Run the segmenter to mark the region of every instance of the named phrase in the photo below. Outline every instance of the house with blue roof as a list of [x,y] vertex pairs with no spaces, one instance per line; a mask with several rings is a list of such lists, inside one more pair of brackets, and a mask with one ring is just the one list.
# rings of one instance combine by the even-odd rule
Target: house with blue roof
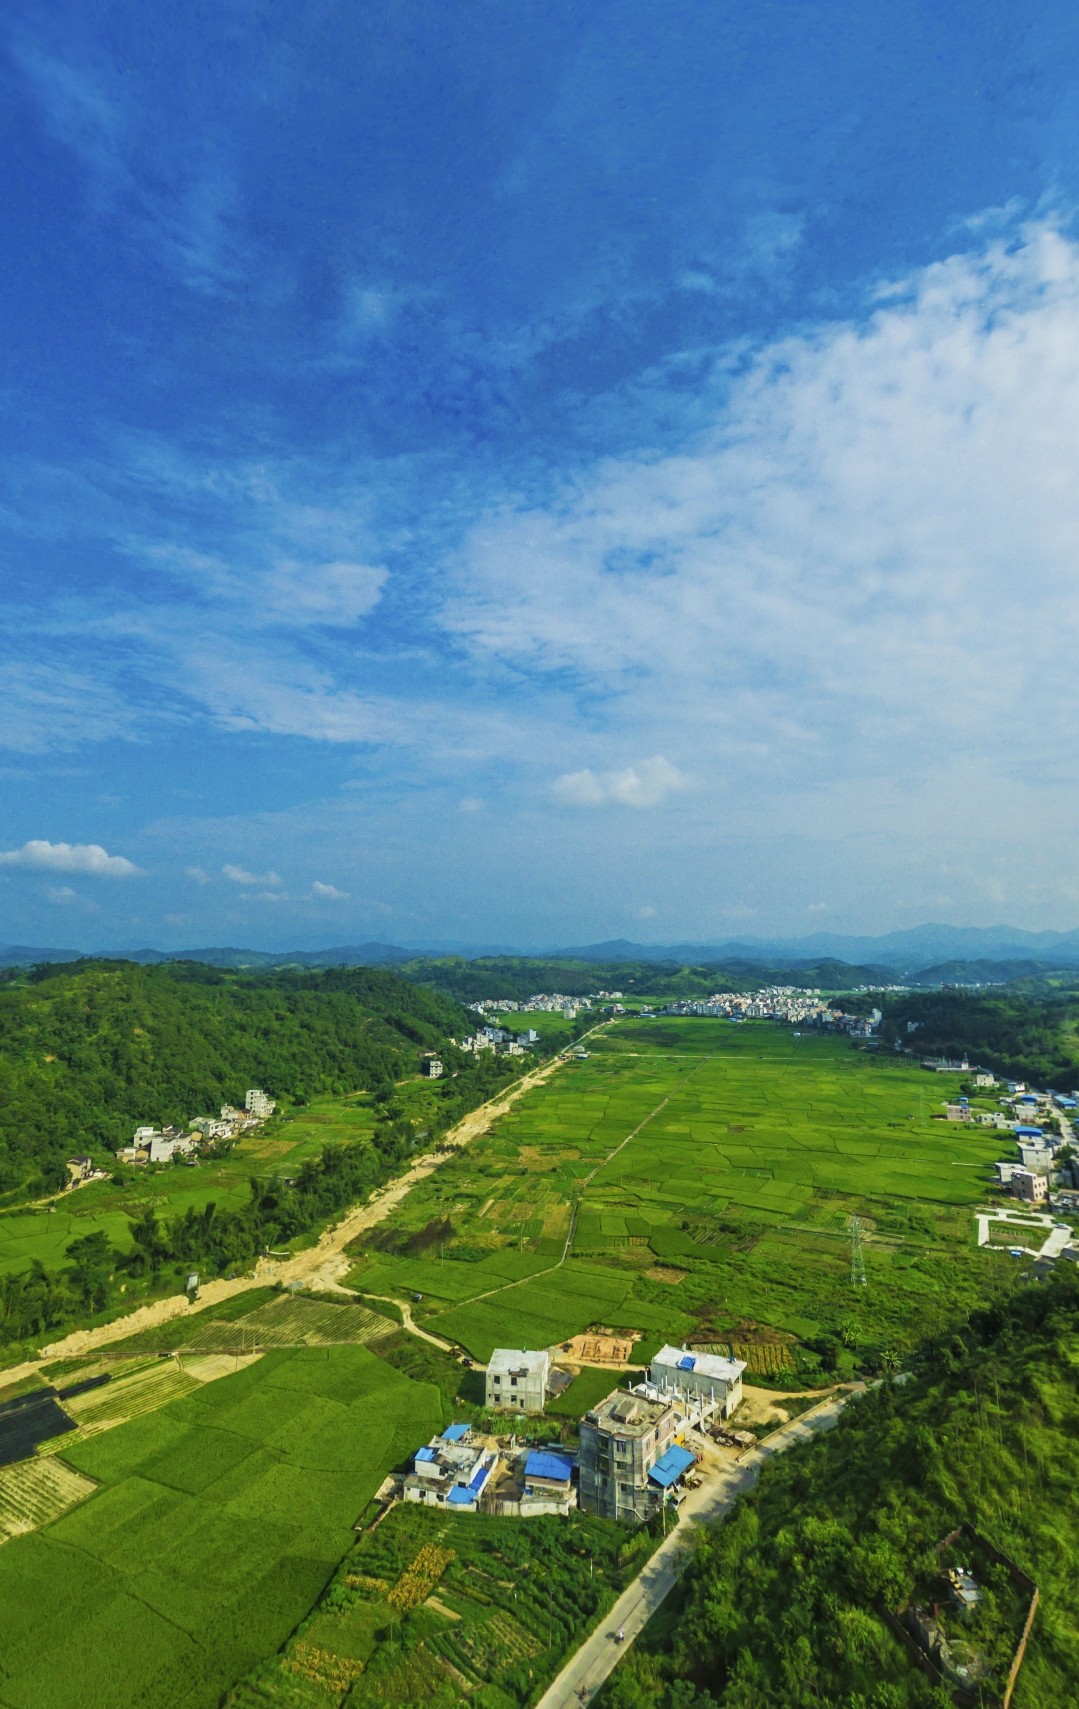
[[405,1476],[402,1492],[405,1500],[431,1506],[444,1506],[455,1511],[477,1511],[481,1497],[498,1464],[497,1456],[474,1440],[470,1426],[465,1423],[455,1423],[416,1452],[411,1472]]
[[742,1400],[742,1376],[746,1368],[745,1362],[716,1355],[696,1352],[684,1347],[665,1345],[650,1362],[650,1383],[665,1396],[690,1402],[728,1419]]

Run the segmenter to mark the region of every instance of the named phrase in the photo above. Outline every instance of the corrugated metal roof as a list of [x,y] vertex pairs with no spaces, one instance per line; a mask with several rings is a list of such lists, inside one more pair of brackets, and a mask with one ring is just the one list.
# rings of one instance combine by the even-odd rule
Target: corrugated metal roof
[[460,1505],[472,1505],[475,1500],[475,1493],[470,1487],[456,1486],[450,1490],[447,1500],[449,1504]]
[[479,1491],[482,1487],[488,1475],[489,1467],[485,1460],[480,1463],[470,1482],[468,1488],[472,1491]]
[[416,1461],[429,1462],[434,1461],[437,1457],[434,1449],[428,1446],[419,1448],[415,1456]]
[[527,1456],[525,1466],[525,1476],[541,1478],[555,1481],[570,1482],[574,1463],[569,1458],[547,1451],[530,1451]]
[[687,1450],[677,1445],[671,1445],[650,1470],[648,1476],[662,1487],[667,1488],[695,1463],[695,1456]]
[[468,1435],[470,1427],[467,1423],[460,1422],[449,1425],[442,1433],[442,1439],[451,1442],[458,1442]]

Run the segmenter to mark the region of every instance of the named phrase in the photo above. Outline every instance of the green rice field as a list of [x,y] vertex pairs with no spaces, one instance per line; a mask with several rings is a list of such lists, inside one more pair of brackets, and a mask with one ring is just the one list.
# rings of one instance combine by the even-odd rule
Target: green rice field
[[102,1487],[33,1535],[15,1536],[0,1549],[0,1604],[4,1611],[0,1661],[0,1704],[6,1709],[214,1709],[225,1692],[279,1648],[316,1601],[353,1539],[353,1525],[387,1470],[443,1425],[443,1405],[437,1387],[411,1381],[360,1346],[278,1352],[133,1421],[65,1449],[64,1461]]
[[[594,1325],[675,1339],[691,1335],[755,1349],[750,1368],[774,1377],[797,1364],[812,1368],[814,1339],[841,1337],[845,1347],[901,1348],[1007,1283],[1003,1267],[975,1249],[971,1208],[986,1199],[1003,1139],[992,1131],[934,1120],[962,1077],[927,1074],[910,1061],[852,1049],[845,1037],[795,1034],[772,1024],[667,1018],[626,1022],[593,1038],[588,1061],[572,1061],[409,1197],[390,1224],[360,1248],[352,1282],[368,1294],[423,1295],[414,1308],[433,1327],[483,1358],[494,1345],[554,1345]],[[867,1288],[851,1289],[850,1218],[863,1223]]]
[[[151,1207],[163,1218],[203,1209],[211,1201],[221,1208],[239,1209],[248,1201],[252,1176],[291,1175],[329,1143],[346,1144],[365,1138],[373,1130],[374,1112],[369,1099],[361,1093],[351,1098],[321,1099],[239,1140],[230,1156],[206,1160],[193,1167],[180,1163],[127,1170],[124,1185],[98,1181],[59,1198],[54,1211],[44,1207],[0,1213],[0,1274],[22,1271],[38,1260],[48,1269],[61,1269],[67,1261],[66,1248],[73,1240],[97,1231],[105,1232],[114,1246],[123,1251],[130,1249],[129,1223]],[[414,1091],[411,1086],[401,1089],[403,1102]],[[414,1096],[422,1099],[424,1089],[417,1083]]]

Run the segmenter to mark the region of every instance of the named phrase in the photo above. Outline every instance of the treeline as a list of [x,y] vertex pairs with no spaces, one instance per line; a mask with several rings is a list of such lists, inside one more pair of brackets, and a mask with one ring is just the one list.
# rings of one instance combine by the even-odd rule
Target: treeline
[[1026,1079],[1039,1086],[1069,1091],[1079,1084],[1079,1040],[1076,1033],[1079,999],[1074,996],[1041,997],[1007,992],[942,991],[876,999],[884,1012],[882,1036],[924,1055],[968,1056],[971,1060],[1010,1077]]
[[0,1352],[76,1323],[115,1304],[133,1281],[136,1293],[180,1290],[189,1270],[206,1277],[245,1268],[257,1257],[327,1223],[397,1173],[418,1150],[429,1147],[465,1113],[495,1094],[520,1068],[512,1059],[487,1054],[474,1059],[463,1057],[455,1079],[441,1083],[435,1111],[419,1134],[389,1092],[381,1093],[380,1115],[370,1141],[324,1148],[319,1157],[303,1164],[292,1181],[252,1178],[248,1203],[239,1209],[223,1209],[211,1204],[160,1220],[152,1207],[130,1222],[131,1251],[119,1251],[101,1231],[78,1238],[67,1247],[68,1265],[51,1272],[36,1261],[27,1271],[0,1277]]
[[603,963],[562,958],[506,957],[467,959],[460,957],[418,958],[401,965],[402,975],[467,1003],[487,997],[521,1001],[537,993],[555,991],[576,997],[600,990],[619,990],[626,995],[668,999],[704,997],[717,990],[749,992],[769,984],[787,984],[802,988],[847,990],[889,978],[879,969],[856,967],[832,959],[792,964],[758,963],[746,960],[688,964],[672,961],[615,961]]
[[377,1092],[416,1069],[423,1049],[439,1049],[474,1024],[453,1001],[389,972],[365,967],[244,974],[186,962],[151,967],[112,962],[85,962],[12,974],[0,985],[0,1197],[37,1196],[64,1184],[68,1155],[127,1144],[137,1123],[180,1123],[242,1097],[250,1085],[292,1100],[362,1088]]
[[[940,1579],[934,1546],[965,1520],[1038,1582],[1042,1599],[1014,1699],[1015,1709],[1075,1703],[1079,1663],[1079,1626],[1075,1619],[1075,1562],[1079,1557],[1079,1500],[1074,1474],[1074,1445],[1079,1436],[1079,1280],[1069,1266],[1066,1274],[1016,1292],[1003,1308],[973,1316],[961,1330],[927,1346],[909,1384],[885,1384],[849,1404],[833,1431],[772,1461],[723,1525],[704,1530],[689,1572],[675,1628],[628,1655],[604,1694],[602,1709],[945,1709],[951,1699],[916,1672],[882,1617]],[[967,1634],[994,1662],[992,1701],[997,1701],[1018,1636],[1012,1598],[998,1568],[983,1579],[985,1601]]]

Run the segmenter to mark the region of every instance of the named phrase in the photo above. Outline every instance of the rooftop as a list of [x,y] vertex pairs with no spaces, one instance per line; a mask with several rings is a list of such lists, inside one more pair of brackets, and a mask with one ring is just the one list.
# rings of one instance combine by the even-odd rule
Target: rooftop
[[695,1457],[689,1450],[677,1445],[671,1445],[650,1470],[648,1476],[662,1487],[669,1487],[695,1463]]
[[600,1424],[608,1431],[626,1437],[638,1437],[644,1435],[672,1410],[670,1403],[664,1400],[652,1400],[617,1389],[588,1413],[588,1418]]
[[710,1354],[695,1354],[684,1348],[665,1345],[652,1359],[652,1368],[660,1367],[661,1373],[665,1378],[670,1377],[677,1384],[680,1374],[700,1376],[731,1384],[747,1369],[745,1362]]
[[487,1365],[488,1372],[509,1375],[543,1375],[549,1365],[549,1354],[544,1351],[536,1351],[496,1348],[492,1353]]

